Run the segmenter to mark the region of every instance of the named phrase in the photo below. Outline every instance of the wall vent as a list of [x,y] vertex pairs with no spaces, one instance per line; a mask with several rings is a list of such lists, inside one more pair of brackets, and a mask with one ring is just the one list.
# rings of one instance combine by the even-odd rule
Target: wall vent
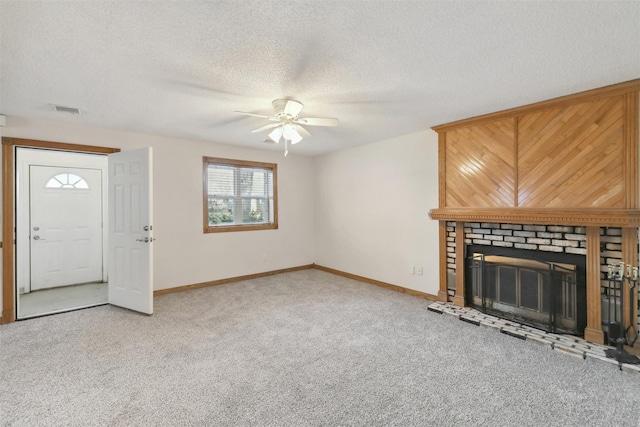
[[53,107],[55,111],[67,113],[72,114],[81,114],[81,112],[78,108],[61,106],[59,105],[53,105]]

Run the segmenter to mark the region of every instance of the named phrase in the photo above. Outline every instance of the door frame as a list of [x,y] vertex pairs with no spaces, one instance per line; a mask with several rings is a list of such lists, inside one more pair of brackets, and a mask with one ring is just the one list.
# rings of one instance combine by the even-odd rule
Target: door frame
[[0,324],[12,323],[16,320],[15,297],[15,216],[16,212],[15,199],[15,166],[15,147],[40,148],[55,150],[96,154],[109,154],[120,152],[119,148],[105,147],[37,140],[6,137],[2,137],[2,243],[2,315],[0,319]]

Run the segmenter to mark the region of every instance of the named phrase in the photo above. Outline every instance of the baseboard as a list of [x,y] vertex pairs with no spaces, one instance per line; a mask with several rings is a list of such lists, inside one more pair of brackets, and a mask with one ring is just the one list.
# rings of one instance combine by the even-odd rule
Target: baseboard
[[153,295],[156,296],[186,291],[196,289],[221,285],[234,282],[253,279],[291,272],[314,268],[313,264],[264,272],[217,280],[170,288],[158,290],[154,291]]
[[330,268],[314,264],[313,263],[313,268],[348,278],[381,287],[401,293],[426,299],[432,301],[438,301],[438,296],[422,292],[376,280]]

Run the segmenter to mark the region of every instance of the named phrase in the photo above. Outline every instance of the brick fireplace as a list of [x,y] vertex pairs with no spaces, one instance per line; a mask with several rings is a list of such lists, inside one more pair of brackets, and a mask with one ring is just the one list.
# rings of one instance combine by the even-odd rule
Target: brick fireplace
[[[608,264],[638,265],[638,228],[640,224],[640,208],[638,147],[640,143],[638,132],[640,79],[470,119],[434,127],[439,136],[439,207],[430,211],[430,217],[440,223],[440,282],[439,299],[462,307],[473,303],[473,297],[465,290],[466,260],[469,247],[505,248],[543,254],[542,258],[553,260],[554,256],[574,255],[584,257],[586,310],[585,340],[603,344],[607,330],[602,321],[608,306],[603,306],[603,299],[610,291],[606,277]],[[623,311],[626,324],[637,324],[637,291],[625,289]],[[531,293],[545,293],[542,287],[535,292],[529,284],[524,291],[517,287],[512,291],[529,297],[523,308],[533,308]],[[506,265],[504,275],[521,274],[520,267],[514,267],[512,274]],[[514,298],[505,287],[506,299]],[[491,306],[500,306],[502,301],[492,301]]]
[[[586,227],[531,224],[512,224],[465,222],[463,225],[464,241],[466,257],[465,304],[474,306],[469,294],[469,264],[471,260],[470,248],[504,248],[501,253],[510,250],[519,250],[521,257],[562,262],[566,262],[566,257],[578,257],[576,262],[586,264],[587,244]],[[608,296],[614,292],[606,279],[609,265],[619,265],[622,260],[622,227],[600,227],[600,264],[599,269],[602,319],[608,318]],[[450,300],[455,296],[457,263],[456,254],[456,237],[458,232],[456,222],[448,221],[446,225],[447,277],[447,293]],[[586,281],[584,274],[587,265],[584,265],[581,280]],[[540,289],[540,299],[547,298]],[[634,324],[640,324],[640,317],[637,317]],[[543,312],[541,304],[535,311]],[[583,286],[587,283],[578,281],[579,286]],[[576,292],[572,297],[579,296],[581,292]],[[534,326],[541,327],[539,322]],[[608,332],[605,325],[603,331]],[[529,310],[534,308],[529,304]]]
[[[583,337],[589,341],[600,344],[604,343],[607,329],[603,324],[603,313],[609,308],[604,305],[604,298],[610,291],[607,276],[608,265],[621,263],[638,265],[638,218],[622,211],[609,212],[608,222],[617,216],[621,220],[635,224],[631,227],[535,224],[519,224],[496,222],[464,221],[441,221],[441,235],[444,241],[441,245],[441,279],[439,299],[444,301],[450,300],[459,306],[469,305],[469,295],[465,294],[465,273],[468,273],[468,248],[485,246],[489,248],[515,248],[531,252],[533,258],[540,258],[533,254],[544,254],[543,259],[553,260],[555,255],[571,254],[585,256],[586,295],[587,303],[587,322]],[[638,323],[638,295],[636,291],[625,290],[626,305],[622,309],[625,324]],[[437,218],[442,210],[432,210],[432,217]],[[563,263],[562,259],[558,258],[558,262]]]

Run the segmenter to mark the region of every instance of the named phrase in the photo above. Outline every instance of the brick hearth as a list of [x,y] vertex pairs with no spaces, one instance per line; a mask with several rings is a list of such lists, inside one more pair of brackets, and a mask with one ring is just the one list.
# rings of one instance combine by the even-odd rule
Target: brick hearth
[[493,316],[482,313],[470,307],[458,307],[451,303],[436,302],[429,305],[428,310],[441,314],[454,316],[460,320],[477,326],[488,327],[511,337],[541,345],[547,346],[552,350],[559,351],[565,354],[586,360],[587,358],[608,364],[621,370],[640,375],[640,365],[625,364],[606,357],[605,352],[609,347],[588,342],[583,339],[574,336],[549,333],[532,327],[522,325]]

